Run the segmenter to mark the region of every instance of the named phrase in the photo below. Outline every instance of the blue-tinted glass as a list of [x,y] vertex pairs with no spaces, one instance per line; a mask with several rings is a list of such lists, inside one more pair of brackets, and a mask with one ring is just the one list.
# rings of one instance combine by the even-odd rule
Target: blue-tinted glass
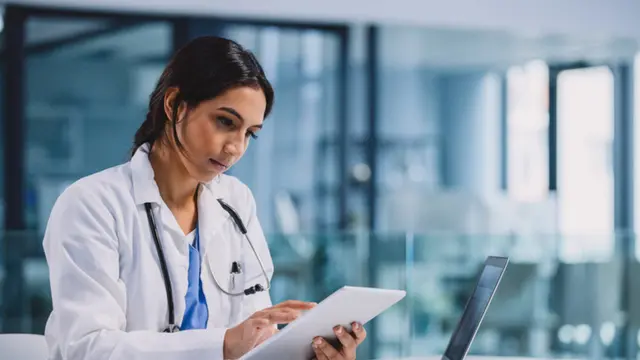
[[[170,54],[171,48],[171,25],[162,22],[141,24],[124,29],[106,20],[47,19],[33,18],[27,22],[27,40],[43,50],[29,54],[25,65],[27,138],[26,148],[29,192],[33,194],[28,210],[42,233],[52,204],[65,186],[81,177],[127,161],[134,133],[145,117],[148,105],[148,98]],[[87,37],[87,33],[97,35]]]

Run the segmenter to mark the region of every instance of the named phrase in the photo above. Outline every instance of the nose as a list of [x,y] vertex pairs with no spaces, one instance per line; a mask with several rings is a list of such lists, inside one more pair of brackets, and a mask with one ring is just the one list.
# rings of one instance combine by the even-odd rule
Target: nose
[[241,155],[244,148],[244,137],[240,139],[236,137],[235,137],[231,139],[225,143],[224,149],[223,147],[224,152],[234,157],[237,157]]

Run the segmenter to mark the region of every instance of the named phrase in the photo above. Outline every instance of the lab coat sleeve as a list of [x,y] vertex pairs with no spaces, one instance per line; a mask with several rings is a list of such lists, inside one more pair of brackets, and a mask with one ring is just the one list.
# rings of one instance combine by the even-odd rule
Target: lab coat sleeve
[[201,359],[214,360],[223,359],[223,345],[226,329],[220,328],[186,331],[172,334],[153,331],[126,332],[126,297],[125,288],[119,277],[119,254],[116,221],[113,215],[119,210],[95,192],[73,185],[59,197],[51,213],[44,239],[44,249],[49,268],[53,305],[53,313],[50,332],[59,354],[53,358],[69,360],[170,360]]
[[[246,187],[246,196],[245,200],[248,205],[247,226],[248,234],[251,240],[262,260],[269,279],[273,279],[274,267],[266,239],[258,218],[256,204],[255,200],[250,190]],[[242,319],[246,319],[254,313],[261,310],[272,306],[271,296],[267,290],[244,298],[244,303],[242,309]],[[245,287],[253,286],[258,283],[266,287],[264,276],[250,247],[246,245],[244,256],[246,260],[251,266],[249,266],[245,281]]]

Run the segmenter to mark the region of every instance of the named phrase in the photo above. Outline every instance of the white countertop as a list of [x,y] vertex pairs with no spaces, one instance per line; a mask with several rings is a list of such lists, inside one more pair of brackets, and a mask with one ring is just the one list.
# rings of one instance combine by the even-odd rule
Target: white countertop
[[[540,360],[553,360],[555,359],[547,358],[521,357],[514,357],[492,356],[475,356],[472,355],[465,357],[465,360],[490,360],[494,359],[503,360],[533,360],[531,359]],[[376,360],[439,360],[443,359],[441,355],[433,355],[435,356],[413,357],[389,357],[378,359]],[[576,358],[571,360],[577,360]]]

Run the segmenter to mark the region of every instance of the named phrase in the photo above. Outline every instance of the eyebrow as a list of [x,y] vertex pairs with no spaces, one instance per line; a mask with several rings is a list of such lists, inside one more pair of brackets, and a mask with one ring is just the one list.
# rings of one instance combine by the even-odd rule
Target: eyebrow
[[[233,115],[243,122],[244,124],[245,120],[237,111],[232,108],[228,107],[220,107],[218,110],[224,111]],[[262,124],[260,124],[251,126],[252,127],[256,127],[260,129],[262,129]]]

